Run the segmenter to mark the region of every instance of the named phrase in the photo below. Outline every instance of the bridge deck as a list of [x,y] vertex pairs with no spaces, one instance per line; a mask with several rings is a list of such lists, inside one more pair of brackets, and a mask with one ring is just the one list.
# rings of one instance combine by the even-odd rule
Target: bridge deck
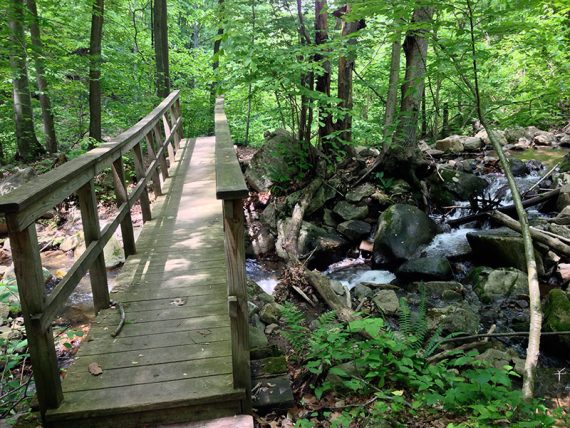
[[[230,321],[228,313],[221,202],[216,200],[214,165],[214,136],[185,141],[178,154],[179,160],[153,210],[153,220],[146,223],[137,242],[137,254],[129,257],[119,276],[113,299],[123,304],[126,314],[126,324],[117,338],[111,338],[120,318],[118,309],[108,309],[101,312],[92,328],[87,341],[80,348],[76,361],[70,368],[63,382],[64,401],[58,409],[48,411],[46,418],[49,426],[136,426],[228,416],[242,412],[244,391],[233,389]],[[104,371],[98,376],[91,375],[87,367],[96,362]]]

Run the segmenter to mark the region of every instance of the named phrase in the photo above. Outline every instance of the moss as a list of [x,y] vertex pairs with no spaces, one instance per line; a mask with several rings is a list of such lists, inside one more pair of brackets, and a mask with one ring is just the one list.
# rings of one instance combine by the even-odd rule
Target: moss
[[566,331],[570,330],[570,301],[567,294],[562,289],[554,289],[550,291],[544,307],[544,331]]
[[284,356],[279,356],[277,357],[271,357],[263,359],[263,370],[264,374],[276,375],[288,372],[287,371],[287,364],[286,360]]

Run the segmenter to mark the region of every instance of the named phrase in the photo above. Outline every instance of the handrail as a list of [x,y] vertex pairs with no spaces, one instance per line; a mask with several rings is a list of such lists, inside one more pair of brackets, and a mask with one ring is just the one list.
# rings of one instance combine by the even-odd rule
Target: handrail
[[[169,162],[172,167],[182,136],[182,121],[180,110],[179,91],[174,91],[147,115],[136,124],[112,140],[61,166],[36,178],[7,195],[0,197],[0,212],[5,214],[12,251],[12,255],[28,340],[39,403],[42,414],[49,408],[57,408],[63,397],[57,364],[51,324],[83,276],[89,271],[94,304],[96,312],[110,304],[103,249],[117,228],[121,227],[125,256],[133,255],[136,250],[131,214],[131,207],[140,200],[144,223],[152,218],[147,187],[150,181],[156,196],[162,195],[161,180],[168,177]],[[35,225],[36,220],[46,211],[75,193],[79,199],[86,249],[57,286],[46,296],[44,289],[42,267]],[[96,176],[108,167],[112,168],[118,212],[114,219],[104,229],[100,229],[94,181]],[[126,183],[122,156],[133,151],[137,183],[130,193]],[[143,154],[142,145],[143,139],[146,143],[147,155]]]
[[251,410],[251,381],[249,337],[247,293],[245,273],[245,257],[243,200],[249,193],[234,150],[224,109],[224,99],[220,97],[216,100],[215,115],[215,124],[216,144],[215,148],[216,170],[216,198],[222,200],[223,207],[224,241],[227,273],[228,305],[230,317],[232,341],[232,363],[233,383],[235,388],[241,388],[245,389],[244,412],[248,414]]

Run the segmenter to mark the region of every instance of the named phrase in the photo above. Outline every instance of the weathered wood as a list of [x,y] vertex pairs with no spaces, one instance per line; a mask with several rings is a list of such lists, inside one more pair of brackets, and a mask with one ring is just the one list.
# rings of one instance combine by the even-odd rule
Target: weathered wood
[[232,144],[230,132],[226,117],[224,110],[224,99],[221,97],[216,100],[215,115],[216,155],[216,197],[219,199],[242,199],[248,196],[248,190]]
[[160,164],[160,169],[164,180],[169,177],[168,165],[166,155],[165,148],[158,123],[157,123],[153,129],[154,140],[155,140],[158,147],[157,157],[158,157]]
[[[178,117],[176,116],[175,112],[175,108],[174,104],[173,104],[170,109],[169,113],[170,121],[171,126],[174,127],[176,126]],[[173,138],[175,150],[178,151],[180,147],[180,140],[181,140],[179,131],[177,129],[173,131],[174,136]]]
[[[153,190],[155,197],[162,196],[162,191],[161,184],[159,172],[157,167],[153,167],[151,170],[151,174],[152,180]],[[145,136],[148,156],[153,164],[158,160],[156,154],[156,149],[154,145],[154,137],[150,133]]]
[[[84,236],[86,247],[93,243],[95,243],[100,239],[101,235],[94,184],[93,179],[77,191],[77,195],[79,199]],[[99,254],[93,259],[89,268],[91,285],[95,310],[97,312],[101,309],[108,307],[110,301],[109,296],[105,263],[103,252],[99,250]]]
[[[124,174],[124,167],[122,157],[120,157],[113,162],[112,169],[117,205],[120,206],[125,202],[130,208],[129,197],[126,186]],[[130,211],[121,222],[121,231],[125,256],[126,257],[136,253],[136,247],[134,235],[134,231]]]
[[[140,143],[133,148],[134,156],[135,170],[138,181],[145,180],[146,175],[147,176],[144,163],[144,159],[141,148]],[[141,195],[140,200],[143,222],[146,222],[152,219],[151,211],[150,202],[146,185],[143,188]]]
[[251,400],[249,392],[251,388],[251,376],[249,354],[249,335],[247,293],[245,272],[244,223],[242,200],[223,200],[223,211],[225,238],[225,249],[227,273],[228,294],[232,332],[232,345],[233,379],[235,388],[244,388],[248,393],[244,403],[246,412],[251,411]]
[[170,165],[173,165],[175,161],[175,150],[174,145],[169,142],[173,140],[174,133],[171,128],[166,111],[162,118],[164,134],[165,136],[165,140],[164,144],[167,148]]
[[6,219],[8,227],[13,261],[29,346],[35,383],[42,414],[48,409],[57,407],[63,399],[53,339],[52,328],[42,329],[38,321],[33,319],[32,315],[41,313],[44,307],[45,299],[44,282],[42,268],[37,239],[35,224],[31,225],[21,232],[16,225],[16,219],[14,215],[8,215]]

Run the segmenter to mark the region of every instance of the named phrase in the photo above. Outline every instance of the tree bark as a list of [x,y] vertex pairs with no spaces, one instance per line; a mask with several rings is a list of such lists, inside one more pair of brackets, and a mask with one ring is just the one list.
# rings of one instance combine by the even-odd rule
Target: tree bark
[[155,0],[154,9],[153,25],[155,58],[156,64],[156,85],[157,95],[162,98],[167,97],[170,92],[169,56],[168,37],[167,14],[167,4],[166,0]]
[[38,87],[40,104],[41,106],[46,149],[50,153],[54,153],[58,150],[53,113],[51,107],[51,101],[48,93],[47,82],[45,76],[45,67],[43,57],[43,45],[41,40],[38,14],[35,0],[27,0],[27,4],[31,17],[31,22],[30,27],[32,47],[32,54],[34,58],[36,73],[36,78]]
[[[316,53],[313,60],[321,65],[322,70],[316,78],[316,91],[320,92],[326,100],[319,103],[319,139],[323,152],[329,156],[334,154],[334,144],[331,140],[331,135],[334,131],[333,120],[332,116],[328,110],[332,107],[329,105],[331,77],[330,62],[321,53]],[[328,39],[328,25],[327,0],[315,0],[315,46],[324,45]]]
[[[308,145],[311,139],[311,132],[313,117],[313,111],[310,98],[307,94],[303,93],[301,95],[301,102],[299,116],[299,126],[298,139]],[[301,45],[306,46],[311,44],[311,39],[307,30],[304,19],[301,0],[297,0],[297,12],[299,24],[299,33]],[[314,73],[310,71],[308,72],[302,72],[300,78],[301,86],[306,89],[308,93],[312,92],[314,88]],[[300,56],[298,61],[302,62],[306,59]]]
[[89,108],[90,112],[89,135],[93,140],[102,141],[102,133],[101,129],[102,125],[101,98],[101,82],[100,84],[102,59],[101,52],[102,36],[104,13],[104,0],[94,0],[93,6],[91,27],[90,44],[89,69]]
[[412,22],[420,27],[407,32],[403,45],[406,61],[405,79],[401,90],[402,94],[398,126],[396,131],[397,157],[403,159],[412,159],[417,157],[419,153],[417,146],[417,134],[419,110],[425,85],[424,80],[426,72],[426,62],[428,43],[426,35],[428,30],[425,26],[431,24],[434,9],[430,7],[418,7],[413,11]]
[[215,105],[216,95],[218,87],[218,79],[219,57],[219,53],[221,45],[221,40],[224,33],[223,17],[224,13],[224,0],[218,0],[218,13],[217,11],[219,25],[217,32],[217,36],[215,39],[213,49],[213,59],[212,66],[213,76],[213,80],[210,86],[210,104],[213,112]]
[[384,139],[383,144],[383,151],[386,152],[392,144],[392,137],[394,133],[394,119],[397,107],[397,95],[399,82],[401,50],[401,31],[397,28],[394,32],[394,39],[391,48],[391,57],[388,90],[386,98],[386,106],[384,120],[384,126],[383,135]]
[[8,7],[8,25],[10,32],[10,65],[12,76],[14,112],[16,129],[17,151],[17,157],[25,161],[29,161],[34,159],[43,151],[37,139],[34,127],[33,112],[29,84],[27,65],[26,43],[23,25],[24,11],[24,0],[9,0]]

